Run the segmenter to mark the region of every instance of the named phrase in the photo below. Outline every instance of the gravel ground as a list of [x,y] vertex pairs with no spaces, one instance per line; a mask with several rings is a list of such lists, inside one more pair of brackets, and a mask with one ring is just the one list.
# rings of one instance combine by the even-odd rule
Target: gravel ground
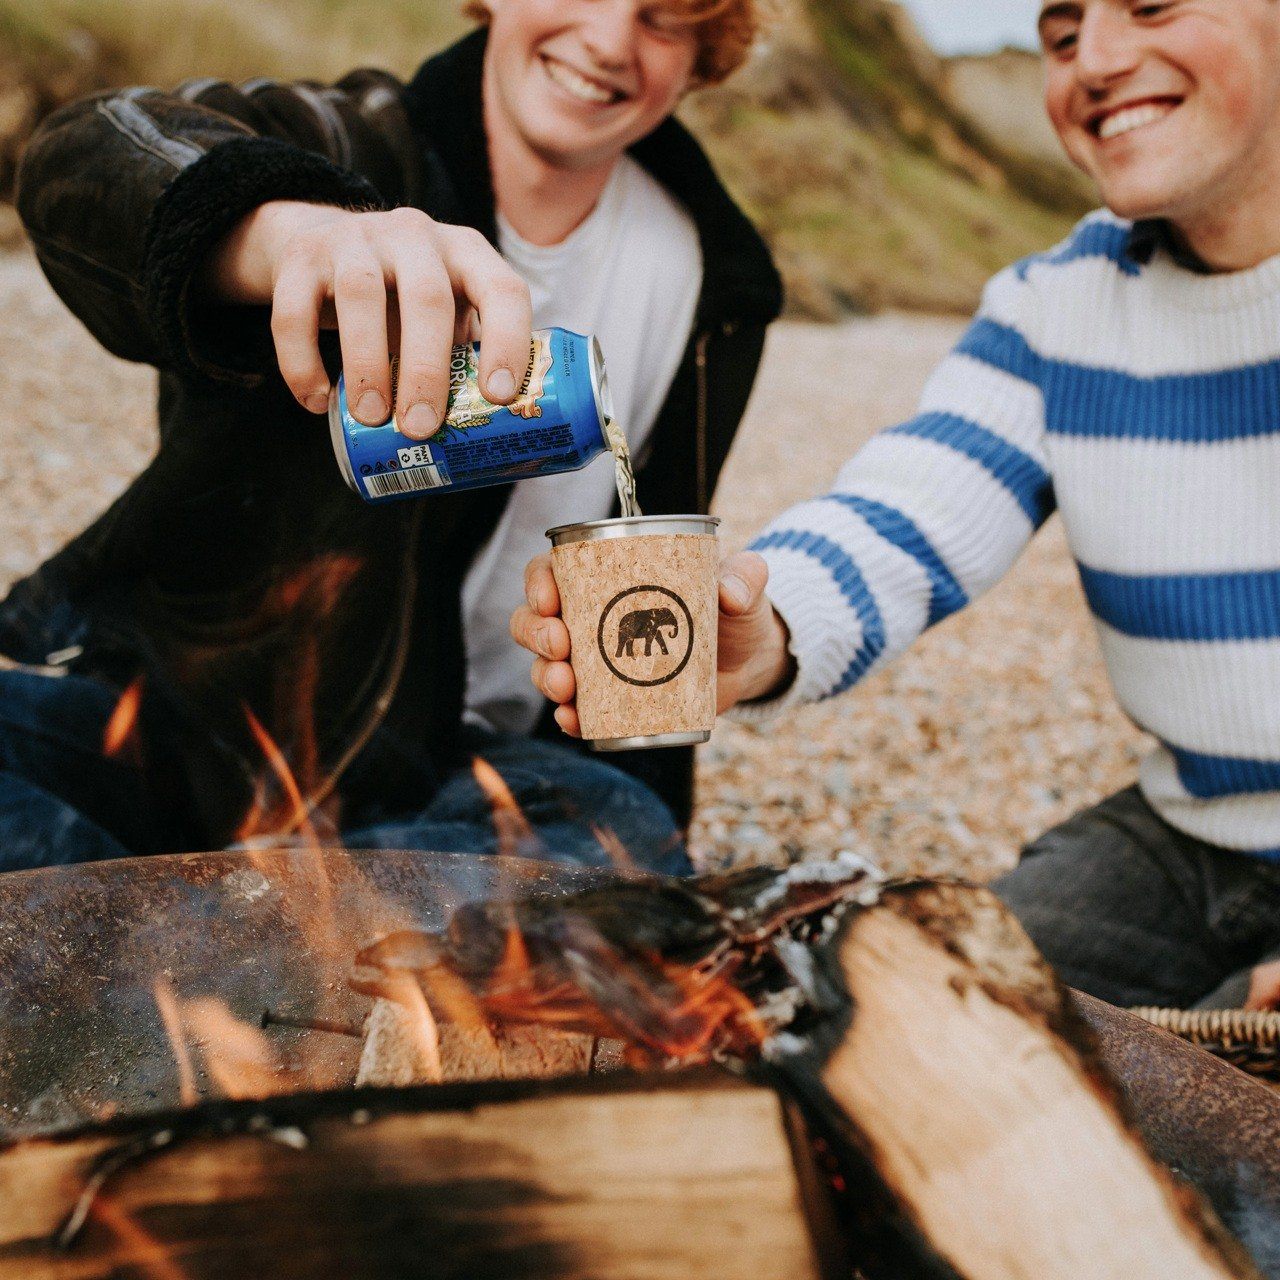
[[[725,723],[700,756],[698,814],[692,838],[699,861],[708,866],[859,848],[893,871],[956,872],[982,879],[1010,865],[1024,840],[1133,779],[1143,743],[1115,708],[1060,528],[1055,521],[1043,532],[1009,578],[973,609],[939,627],[899,662],[842,699],[798,713],[767,730]],[[0,422],[0,588],[31,568],[104,507],[145,463],[153,446],[153,374],[105,355],[56,300],[26,251],[0,254],[0,400],[9,410]],[[737,546],[777,510],[826,486],[845,457],[874,430],[909,415],[926,374],[960,332],[955,321],[892,315],[830,327],[782,323],[772,334],[761,377],[717,502],[726,542]],[[822,395],[810,371],[831,369],[840,394]]]

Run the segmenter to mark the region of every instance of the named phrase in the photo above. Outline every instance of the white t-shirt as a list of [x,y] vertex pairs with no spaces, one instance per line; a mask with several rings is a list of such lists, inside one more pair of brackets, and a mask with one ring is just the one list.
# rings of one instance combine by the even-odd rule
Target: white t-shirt
[[[695,225],[683,207],[630,157],[621,158],[592,213],[561,244],[542,248],[523,241],[499,214],[499,250],[530,287],[535,328],[557,326],[599,338],[617,419],[624,429],[633,458],[643,449],[687,345],[702,281],[702,258]],[[503,517],[466,576],[461,596],[468,665],[466,704],[468,718],[502,732],[528,733],[536,723],[543,701],[529,679],[531,655],[509,638],[509,616],[524,599],[523,574],[529,560],[549,547],[544,532],[553,525],[607,518],[615,492],[612,456],[605,453],[581,471],[517,482]]]

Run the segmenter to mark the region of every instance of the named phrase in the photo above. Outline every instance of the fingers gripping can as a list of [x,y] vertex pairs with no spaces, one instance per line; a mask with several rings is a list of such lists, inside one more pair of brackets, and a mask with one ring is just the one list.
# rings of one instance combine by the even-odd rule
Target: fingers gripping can
[[515,399],[508,407],[491,404],[480,392],[478,380],[479,343],[458,345],[451,353],[448,408],[440,430],[426,441],[409,438],[396,428],[394,418],[379,426],[368,427],[351,416],[342,376],[330,396],[329,417],[332,442],[345,482],[367,502],[382,502],[434,491],[463,490],[580,469],[610,448],[605,430],[613,415],[606,374],[598,342],[594,338],[555,328],[533,332],[530,363]]

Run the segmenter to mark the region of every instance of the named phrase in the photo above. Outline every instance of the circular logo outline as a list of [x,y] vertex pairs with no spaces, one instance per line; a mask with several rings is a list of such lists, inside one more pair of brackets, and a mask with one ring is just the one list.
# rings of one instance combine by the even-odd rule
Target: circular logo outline
[[[669,589],[655,585],[645,585],[626,589],[614,596],[601,613],[597,629],[597,644],[600,655],[611,673],[624,682],[637,687],[654,687],[672,681],[684,670],[691,658],[694,646],[694,623],[689,609],[681,597]],[[628,596],[646,592],[654,592],[674,600],[682,612],[687,624],[688,643],[685,655],[676,667],[668,674],[656,680],[639,680],[626,675],[616,667],[608,654],[608,648],[604,642],[605,622],[617,604]]]

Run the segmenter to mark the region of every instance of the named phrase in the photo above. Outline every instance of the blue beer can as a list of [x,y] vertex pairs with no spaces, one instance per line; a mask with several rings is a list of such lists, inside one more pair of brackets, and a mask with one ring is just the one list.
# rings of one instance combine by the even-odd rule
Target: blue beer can
[[449,404],[441,429],[427,440],[410,439],[396,428],[394,418],[379,426],[369,427],[351,416],[341,375],[330,396],[329,417],[332,442],[340,469],[348,485],[367,502],[384,502],[425,493],[469,489],[580,469],[609,449],[605,430],[613,415],[602,356],[596,338],[552,327],[532,334],[531,360],[515,401],[509,406],[492,405],[480,392],[477,375],[479,343],[456,346],[451,354]]

